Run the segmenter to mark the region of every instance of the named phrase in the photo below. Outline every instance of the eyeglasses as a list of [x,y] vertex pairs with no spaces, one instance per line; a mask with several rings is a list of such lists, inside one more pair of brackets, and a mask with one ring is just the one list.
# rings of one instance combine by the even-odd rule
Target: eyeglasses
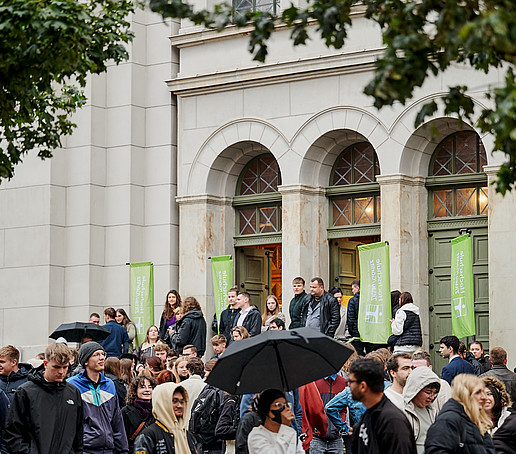
[[184,405],[184,401],[183,399],[179,399],[173,398],[172,402],[174,406],[175,405]]
[[363,381],[361,380],[354,380],[348,379],[348,381],[347,379],[348,383],[359,383]]
[[101,351],[97,352],[91,355],[92,357],[96,358],[100,357],[104,357],[106,356],[105,352]]
[[286,408],[291,408],[291,403],[289,402],[284,403],[278,402],[276,402],[271,405],[271,410],[277,410],[281,412]]

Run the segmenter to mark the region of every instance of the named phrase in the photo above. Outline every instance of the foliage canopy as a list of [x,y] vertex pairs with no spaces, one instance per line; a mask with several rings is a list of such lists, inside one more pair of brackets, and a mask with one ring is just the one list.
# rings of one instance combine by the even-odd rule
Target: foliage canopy
[[118,63],[129,57],[125,46],[133,37],[127,17],[136,8],[133,0],[0,0],[0,128],[0,179],[13,177],[15,165],[21,162],[24,154],[35,148],[42,159],[52,157],[52,150],[61,146],[61,137],[71,133],[75,126],[70,118],[72,113],[85,103],[84,88],[88,74],[98,74],[104,72],[109,61]]

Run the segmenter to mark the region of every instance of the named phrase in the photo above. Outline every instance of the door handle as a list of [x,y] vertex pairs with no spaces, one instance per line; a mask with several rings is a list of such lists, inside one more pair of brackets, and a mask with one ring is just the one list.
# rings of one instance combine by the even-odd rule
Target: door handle
[[338,282],[340,280],[338,279],[340,278],[336,277],[334,278],[335,282]]
[[241,283],[240,286],[241,288],[245,288],[245,284],[243,283]]
[[434,349],[434,344],[430,344],[429,347],[430,349]]
[[433,312],[434,310],[434,306],[430,306],[429,309],[430,312]]
[[265,289],[268,290],[269,288],[269,286],[267,285],[265,285]]
[[432,275],[434,271],[433,269],[429,269],[429,271],[428,271],[430,275]]

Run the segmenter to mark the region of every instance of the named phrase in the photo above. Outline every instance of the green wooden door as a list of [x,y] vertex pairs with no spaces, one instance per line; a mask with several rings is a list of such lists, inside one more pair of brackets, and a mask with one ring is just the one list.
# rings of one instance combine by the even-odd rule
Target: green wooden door
[[256,305],[263,314],[265,299],[271,292],[271,271],[270,260],[271,252],[263,249],[247,248],[237,248],[237,258],[236,271],[237,279],[236,281],[240,291],[245,291],[250,294],[251,301],[251,305]]
[[[450,298],[451,292],[451,240],[459,235],[458,229],[429,232],[429,314],[430,324],[429,329],[430,341],[429,350],[432,356],[432,363],[434,369],[438,374],[447,363],[438,353],[441,338],[452,333]],[[487,227],[470,228],[472,240],[476,333],[475,337],[460,339],[467,344],[476,338],[484,344],[484,349],[488,349],[489,332],[488,245],[488,234]]]
[[351,288],[351,282],[359,277],[359,263],[357,247],[363,243],[354,241],[338,240],[332,240],[330,247],[330,278],[332,281],[328,283],[328,289],[334,286],[340,287],[343,291],[343,295],[353,295]]

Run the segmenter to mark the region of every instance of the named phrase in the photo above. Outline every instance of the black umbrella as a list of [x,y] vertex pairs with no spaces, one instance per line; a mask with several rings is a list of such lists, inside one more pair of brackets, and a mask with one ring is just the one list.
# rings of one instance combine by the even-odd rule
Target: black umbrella
[[353,352],[350,348],[311,328],[301,328],[289,331],[282,331],[270,330],[252,338],[233,342],[225,351],[206,380],[209,384],[233,394],[247,394],[259,392],[269,388],[275,388],[285,390],[291,390],[313,381],[337,373]]
[[55,339],[61,337],[65,338],[69,342],[81,342],[84,336],[89,336],[95,341],[104,340],[109,336],[110,332],[102,326],[87,322],[75,322],[73,323],[65,323],[60,325],[49,337]]

